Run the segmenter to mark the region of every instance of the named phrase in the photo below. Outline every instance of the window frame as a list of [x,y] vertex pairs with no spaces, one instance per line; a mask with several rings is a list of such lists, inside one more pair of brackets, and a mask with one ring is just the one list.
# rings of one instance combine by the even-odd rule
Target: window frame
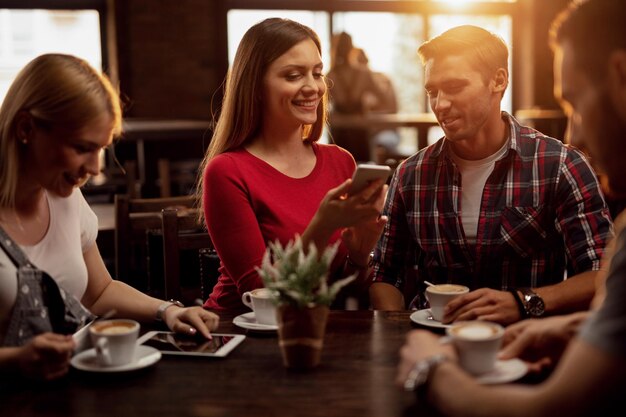
[[251,9],[264,10],[300,10],[321,11],[328,12],[330,33],[334,33],[333,20],[333,12],[384,12],[417,14],[422,16],[424,33],[430,33],[429,20],[429,15],[451,14],[458,15],[462,14],[477,15],[507,15],[511,16],[512,34],[512,44],[516,46],[510,50],[510,56],[512,72],[512,113],[525,106],[522,104],[528,101],[528,97],[522,97],[523,92],[519,87],[532,81],[532,72],[528,66],[522,66],[523,57],[528,57],[531,52],[529,42],[521,42],[533,38],[530,29],[521,24],[525,14],[521,0],[515,2],[501,1],[485,1],[469,2],[460,6],[456,4],[431,0],[277,0],[218,0],[221,4],[223,28],[224,50],[227,50],[226,15],[231,10],[247,10]]
[[102,61],[102,71],[110,76],[112,69],[110,65],[108,41],[109,37],[109,0],[3,0],[0,6],[1,9],[6,9],[27,10],[31,9],[52,10],[95,10],[99,16],[101,57]]

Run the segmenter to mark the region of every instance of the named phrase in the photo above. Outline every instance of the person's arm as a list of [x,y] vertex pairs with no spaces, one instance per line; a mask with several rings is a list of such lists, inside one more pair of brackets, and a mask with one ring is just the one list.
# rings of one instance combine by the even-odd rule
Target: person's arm
[[518,322],[506,328],[503,340],[503,348],[500,354],[500,359],[505,360],[518,357],[523,359],[529,363],[529,368],[535,372],[539,372],[546,368],[552,368],[559,360],[568,344],[577,335],[581,325],[589,315],[589,310],[566,315],[562,315],[539,319],[529,319]]
[[[451,364],[441,367],[440,372],[436,369],[429,395],[429,399],[445,414],[459,416],[521,416],[548,417],[556,415],[577,416],[593,415],[600,405],[606,407],[607,401],[615,387],[623,386],[626,367],[624,360],[610,356],[576,339],[555,371],[544,383],[536,385],[518,385],[490,386],[478,385],[459,369]],[[456,387],[451,391],[450,386]]]
[[[318,251],[322,251],[327,245],[333,233],[337,230],[343,228],[359,228],[354,236],[355,230],[348,232],[349,239],[346,243],[354,261],[358,263],[362,261],[365,266],[371,250],[380,235],[380,226],[384,227],[384,223],[379,218],[387,188],[382,180],[374,181],[363,190],[353,195],[347,195],[352,181],[348,179],[339,186],[328,191],[302,235],[302,242],[305,248],[312,242],[316,245]],[[373,224],[372,228],[367,226]]]
[[[606,289],[605,285],[608,274],[610,264],[615,252],[617,238],[612,238],[605,249],[605,254],[601,262],[601,266],[600,273],[596,277],[595,288],[596,286],[596,291],[590,307],[595,310],[601,306],[606,296]],[[614,223],[615,237],[619,236],[626,226],[626,210],[615,218]]]
[[[370,219],[348,228],[346,228],[342,234],[342,239],[348,249],[350,261],[355,266],[359,266],[365,269],[369,268],[370,255],[375,245],[378,241],[385,226],[388,220],[387,216],[377,215]],[[384,184],[379,190],[372,195],[371,199],[378,213],[382,213],[388,186]]]
[[[513,323],[526,318],[520,314],[518,304],[512,293],[488,288],[481,288],[451,300],[446,307],[443,322],[448,323],[459,320],[473,320],[477,319],[497,322],[505,325]],[[545,302],[545,314],[552,315],[568,313],[588,309],[592,298],[595,292],[596,277],[603,272],[600,271],[588,271],[553,285],[533,289]]]
[[260,266],[266,249],[265,241],[261,231],[258,219],[255,215],[248,189],[236,164],[229,156],[218,156],[209,163],[203,175],[203,193],[205,222],[213,243],[227,274],[233,281],[237,287],[239,294],[263,287],[262,279],[254,268]]
[[[626,374],[626,363],[623,359],[611,356],[577,339],[572,343],[554,373],[545,382],[535,385],[522,385],[516,384],[497,386],[479,384],[459,367],[453,358],[437,366],[430,375],[427,388],[427,400],[444,415],[457,416],[517,416],[550,417],[556,415],[579,416],[591,415],[598,405],[604,405],[607,398],[616,388],[623,386]],[[435,335],[426,331],[415,331],[410,334],[405,345],[402,349],[397,382],[402,385],[411,368],[417,361],[439,353],[449,354],[447,347],[439,344]]]
[[560,167],[560,174],[555,197],[558,202],[555,219],[557,228],[561,233],[568,257],[568,263],[574,272],[566,281],[555,286],[539,288],[535,291],[544,298],[548,314],[559,314],[588,308],[595,293],[595,280],[599,273],[590,271],[600,270],[606,246],[614,236],[612,222],[595,173],[583,155],[576,150],[570,148],[564,161]]
[[382,282],[375,282],[371,284],[369,291],[370,300],[374,309],[379,310],[396,311],[405,309],[405,303],[403,295],[395,286]]
[[544,301],[545,305],[545,311],[547,315],[564,314],[588,309],[596,291],[596,279],[602,272],[598,270],[593,270],[580,273],[554,285],[534,288],[533,291],[540,295]]
[[[96,243],[83,254],[88,272],[88,282],[86,291],[81,302],[95,314],[102,315],[111,310],[116,310],[116,316],[130,318],[145,322],[153,322],[156,318],[157,310],[165,302],[149,296],[122,282],[112,279],[103,261]],[[173,305],[164,310],[164,321],[171,330],[183,333],[194,334],[198,331],[205,337],[210,338],[210,330],[215,330],[219,322],[218,316],[200,307],[181,308]]]
[[406,213],[400,190],[400,179],[405,168],[402,164],[394,173],[389,187],[383,213],[388,218],[383,233],[374,252],[373,265],[373,281],[369,290],[371,306],[377,310],[404,310],[406,306],[402,290],[404,283],[408,261],[414,254],[414,247],[406,218]]

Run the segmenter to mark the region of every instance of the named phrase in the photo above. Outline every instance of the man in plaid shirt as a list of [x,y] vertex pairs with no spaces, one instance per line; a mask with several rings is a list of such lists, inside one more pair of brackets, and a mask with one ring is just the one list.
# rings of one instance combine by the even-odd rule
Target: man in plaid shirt
[[500,103],[508,82],[508,48],[498,36],[476,26],[459,26],[421,45],[419,52],[425,66],[425,87],[434,113],[445,134],[444,138],[407,159],[397,169],[391,182],[384,211],[389,221],[374,253],[374,282],[369,289],[373,308],[392,310],[423,306],[424,282],[465,284],[473,291],[449,302],[443,321],[482,319],[508,324],[530,316],[560,313],[587,308],[595,291],[595,278],[607,240],[612,236],[611,219],[595,174],[581,152],[518,123],[511,115],[500,111]]

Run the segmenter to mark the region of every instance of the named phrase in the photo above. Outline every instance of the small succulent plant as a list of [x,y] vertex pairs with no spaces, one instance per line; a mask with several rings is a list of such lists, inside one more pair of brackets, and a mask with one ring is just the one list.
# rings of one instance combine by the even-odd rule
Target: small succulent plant
[[330,265],[337,252],[339,242],[329,246],[320,255],[315,245],[311,243],[306,254],[303,248],[301,237],[297,234],[294,240],[290,240],[284,248],[279,241],[269,243],[260,268],[256,268],[263,280],[265,287],[273,291],[274,301],[278,304],[289,304],[297,308],[313,307],[317,305],[330,305],[340,290],[356,278],[357,274],[339,280],[329,285],[328,278]]

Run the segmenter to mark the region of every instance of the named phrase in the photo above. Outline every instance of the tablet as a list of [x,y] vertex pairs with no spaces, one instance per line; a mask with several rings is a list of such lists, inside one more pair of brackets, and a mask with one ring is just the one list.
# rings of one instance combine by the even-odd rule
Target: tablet
[[166,331],[151,331],[140,337],[138,343],[158,349],[162,354],[173,355],[198,356],[207,357],[225,357],[237,346],[245,339],[246,335],[234,334],[226,334],[212,333],[212,339],[207,339],[200,335],[196,336],[192,336]]
[[385,165],[367,164],[358,164],[352,178],[352,185],[348,194],[352,195],[358,193],[368,186],[373,181],[380,179],[387,180],[392,171],[390,167]]

